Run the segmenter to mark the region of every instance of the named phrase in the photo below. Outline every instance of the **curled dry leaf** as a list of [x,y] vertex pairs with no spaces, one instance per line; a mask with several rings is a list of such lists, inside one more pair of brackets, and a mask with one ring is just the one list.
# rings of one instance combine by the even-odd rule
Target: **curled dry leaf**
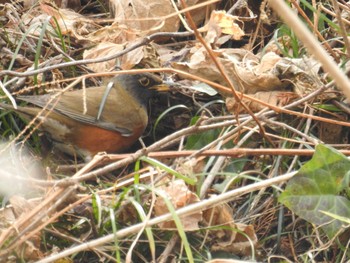
[[211,16],[209,21],[200,31],[207,31],[205,38],[208,43],[215,44],[219,46],[231,39],[239,40],[245,35],[244,32],[236,22],[239,18],[226,13],[225,11],[212,11]]
[[121,25],[117,23],[115,23],[109,26],[105,26],[95,31],[91,32],[88,36],[89,41],[96,43],[106,42],[110,42],[118,44],[127,43],[125,42],[130,42],[137,39],[141,32],[135,29],[131,28],[127,28],[125,25]]
[[224,34],[231,35],[233,40],[239,40],[244,36],[244,32],[235,21],[239,20],[238,16],[233,16],[229,14],[228,14],[224,11],[213,11],[211,15],[210,22],[208,23],[213,23],[220,27],[222,33]]
[[[245,76],[247,72],[252,70],[251,68],[259,63],[259,58],[249,51],[241,49],[221,49],[214,51],[216,58],[224,67],[228,76],[230,77],[233,84],[242,83],[243,87],[236,86],[236,90],[245,91],[251,89],[255,92],[259,90],[266,90],[266,86],[260,86],[257,80],[258,86],[255,86],[255,83],[251,85],[244,83]],[[173,62],[172,65],[174,68],[182,70],[201,77],[218,83],[227,87],[227,84],[221,73],[218,69],[205,50],[200,44],[191,49],[186,58],[187,61],[183,62]]]
[[232,61],[234,64],[233,66],[236,68],[237,76],[242,84],[244,89],[244,93],[248,94],[255,93],[259,91],[270,91],[284,88],[285,85],[280,79],[277,72],[274,69],[275,64],[281,59],[279,56],[273,53],[267,53],[262,57],[260,62],[256,64],[252,61],[244,60],[240,63],[235,64],[235,62],[236,61]]
[[[165,198],[171,201],[172,205],[176,209],[186,206],[193,203],[199,202],[199,199],[197,195],[188,189],[187,185],[181,180],[176,180],[171,182],[165,186],[161,186],[158,190],[159,196],[157,197],[154,210],[156,215],[159,216],[169,212],[168,208],[164,199]],[[199,211],[187,216],[181,216],[180,219],[182,224],[185,231],[198,230],[198,222],[202,220],[202,212]],[[167,228],[176,228],[175,222],[171,221],[167,222],[159,223],[159,227],[164,229]]]
[[[282,58],[273,52],[269,52],[260,57],[242,49],[224,49],[220,50],[215,50],[218,59],[222,64],[231,80],[237,90],[260,99],[276,106],[282,105],[292,97],[288,91],[292,90],[297,96],[302,96],[309,93],[322,86],[322,84],[316,77],[320,68],[320,64],[312,59],[307,58],[301,59]],[[215,65],[209,57],[205,49],[200,46],[195,46],[190,51],[187,57],[187,62],[174,62],[173,67],[186,71],[190,73],[221,84],[227,87],[227,84]],[[261,110],[257,104],[252,107]],[[271,95],[262,92],[273,92]],[[274,91],[280,91],[275,93]]]
[[254,250],[257,243],[257,238],[256,234],[252,225],[247,225],[238,223],[234,223],[232,212],[230,208],[227,204],[222,204],[209,209],[203,212],[203,217],[204,221],[208,226],[219,227],[214,230],[209,230],[210,235],[213,241],[212,249],[215,251],[226,251],[232,253],[238,254],[242,256],[249,256],[252,254],[252,250]]
[[286,87],[290,86],[297,95],[302,96],[318,88],[321,84],[317,77],[316,77],[320,68],[319,62],[309,58],[298,59],[288,58],[282,58],[272,52],[268,52],[262,56],[260,63],[250,68],[248,67],[237,67],[237,72],[244,84],[246,94],[251,94],[260,91],[266,91],[279,90],[283,91]]
[[69,35],[74,37],[78,40],[85,41],[89,41],[88,35],[92,32],[96,31],[100,27],[95,24],[93,20],[87,18],[71,10],[67,9],[60,9],[44,3],[40,3],[40,7],[43,12],[48,15],[53,17],[57,22],[57,26],[55,21],[51,18],[51,23],[53,27],[59,27],[62,34],[65,35]]
[[302,96],[311,92],[317,89],[322,86],[322,81],[321,83],[319,71],[322,65],[317,61],[311,58],[282,58],[275,66],[277,72],[281,72],[279,78],[287,81],[292,84],[293,90],[297,95]]

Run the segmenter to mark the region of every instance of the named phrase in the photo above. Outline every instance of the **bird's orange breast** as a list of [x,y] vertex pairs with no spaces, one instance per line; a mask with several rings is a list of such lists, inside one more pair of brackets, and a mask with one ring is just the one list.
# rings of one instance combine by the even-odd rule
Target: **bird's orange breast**
[[71,133],[69,134],[67,139],[78,148],[88,151],[92,155],[93,155],[99,152],[105,152],[112,153],[119,152],[131,146],[142,134],[144,130],[144,127],[134,130],[132,135],[127,137],[122,135],[118,132],[116,132],[100,128],[96,126],[88,125],[84,125],[80,124],[75,126]]

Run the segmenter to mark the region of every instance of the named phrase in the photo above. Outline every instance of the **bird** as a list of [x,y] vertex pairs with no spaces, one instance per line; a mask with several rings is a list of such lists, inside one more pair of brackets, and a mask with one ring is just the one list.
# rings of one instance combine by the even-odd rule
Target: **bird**
[[167,91],[170,87],[159,77],[150,73],[141,73],[137,74],[119,74],[104,85],[88,88],[84,91],[80,90],[67,91],[52,101],[52,94],[20,96],[16,98],[33,106],[18,106],[16,110],[12,105],[0,102],[0,108],[14,111],[28,121],[32,120],[35,116],[40,123],[39,129],[43,131],[53,143],[54,147],[71,156],[78,156],[87,161],[100,152],[115,153],[124,151],[136,142],[142,135],[148,123],[148,109],[149,100],[160,92]]

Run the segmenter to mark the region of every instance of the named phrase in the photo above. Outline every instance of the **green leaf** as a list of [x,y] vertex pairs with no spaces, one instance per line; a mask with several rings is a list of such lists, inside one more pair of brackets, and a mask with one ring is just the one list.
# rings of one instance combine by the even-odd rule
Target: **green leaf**
[[[222,129],[213,129],[211,130],[206,131],[199,133],[190,135],[187,140],[185,147],[186,149],[191,150],[200,149],[213,141],[219,137],[221,130]],[[196,116],[197,117],[193,117],[191,121],[191,125],[193,125],[197,122],[200,117]]]
[[302,218],[313,224],[321,226],[329,238],[332,238],[339,230],[343,223],[339,220],[324,213],[324,211],[337,215],[341,217],[350,218],[350,202],[347,197],[341,195],[349,187],[350,163],[347,157],[330,147],[323,145],[318,145],[312,159],[302,166],[298,173],[289,181],[284,192],[279,196],[279,201]]
[[102,205],[101,200],[99,195],[95,193],[93,193],[92,198],[92,203],[93,213],[94,217],[97,222],[97,225],[99,228],[102,221]]
[[321,109],[333,112],[341,112],[344,111],[340,109],[334,105],[330,104],[313,104],[313,107],[320,109]]

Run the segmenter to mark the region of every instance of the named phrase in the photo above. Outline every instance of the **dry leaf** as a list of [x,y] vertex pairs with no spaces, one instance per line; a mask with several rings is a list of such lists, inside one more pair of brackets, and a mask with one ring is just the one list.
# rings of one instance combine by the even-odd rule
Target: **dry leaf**
[[43,12],[48,15],[53,17],[57,22],[57,26],[55,20],[51,18],[51,25],[54,27],[59,27],[62,34],[65,35],[69,35],[74,37],[79,40],[90,41],[88,34],[97,30],[99,26],[95,24],[93,20],[87,18],[71,10],[67,9],[60,9],[50,5],[44,3],[40,3],[40,7]]
[[29,8],[34,6],[39,0],[23,0],[23,4],[24,8]]
[[144,46],[143,51],[144,54],[143,55],[142,61],[140,61],[139,66],[145,68],[160,68],[161,66],[159,58],[156,47],[155,47],[152,42],[150,45]]
[[[203,212],[203,217],[204,221],[208,226],[212,226],[223,227],[222,229],[208,230],[214,242],[211,248],[215,251],[226,251],[232,253],[238,254],[244,256],[250,256],[257,243],[257,238],[253,226],[238,223],[234,223],[232,212],[230,208],[227,204],[222,204],[209,209]],[[250,246],[253,244],[254,247]]]
[[244,93],[249,94],[255,93],[259,91],[270,91],[284,88],[285,84],[280,80],[279,76],[279,72],[275,71],[274,68],[276,64],[281,58],[277,55],[271,52],[264,55],[259,63],[257,63],[248,59],[243,59],[241,62],[237,63],[233,61],[238,77],[244,88]]
[[[124,46],[108,42],[104,42],[99,44],[93,48],[84,51],[83,56],[84,59],[91,59],[108,56],[112,55],[124,49]],[[87,66],[93,71],[96,72],[104,72],[109,71],[114,69],[116,65],[116,60],[114,59],[115,60],[110,60],[99,63],[88,64]]]
[[[240,49],[222,49],[218,50],[215,50],[216,57],[222,64],[225,68],[227,73],[231,80],[234,84],[240,82],[243,84],[243,90],[252,89],[256,90],[260,89],[264,90],[267,89],[263,87],[249,86],[246,87],[244,81],[241,80],[245,77],[246,72],[242,72],[243,76],[239,74],[240,70],[238,69],[242,68],[246,71],[249,71],[244,68],[250,68],[254,65],[258,64],[259,60],[257,56],[250,52],[246,50]],[[208,55],[206,51],[201,45],[196,45],[198,46],[193,47],[188,55],[187,62],[176,62],[172,63],[173,68],[179,69],[223,85],[227,87],[227,82],[222,76],[222,75],[216,66]],[[236,85],[236,89],[240,90],[240,87]]]
[[116,23],[125,25],[129,28],[136,30],[142,31],[141,35],[143,36],[148,34],[151,32],[176,32],[179,27],[179,18],[175,16],[165,19],[163,17],[170,14],[175,12],[174,8],[169,0],[132,0],[128,1],[116,0],[110,0],[110,4],[113,15]]
[[322,86],[320,79],[319,71],[322,65],[317,61],[313,59],[309,58],[283,58],[277,63],[275,67],[277,72],[281,72],[279,78],[284,79],[293,84],[293,89],[299,96],[303,96],[317,89]]
[[[213,251],[224,251],[244,256],[250,256],[253,254],[257,244],[257,237],[253,226],[237,223],[229,227],[233,227],[233,229],[229,235],[222,238],[222,241],[216,240],[215,244],[212,247]],[[226,242],[226,239],[231,240]]]
[[[237,90],[247,94],[254,94],[258,92],[276,91],[287,92],[286,87],[293,87],[295,92],[300,96],[312,92],[323,84],[313,76],[317,76],[320,67],[319,63],[311,59],[296,59],[282,58],[272,52],[269,52],[260,57],[242,49],[223,49],[219,50],[215,50],[216,57],[226,69],[226,72]],[[172,63],[173,67],[221,84],[227,86],[226,82],[206,51],[201,45],[193,46],[188,55],[187,62],[176,62]]]
[[[200,30],[208,32],[205,38],[208,43],[216,43],[220,45],[224,43],[230,39],[239,40],[245,35],[244,32],[237,23],[234,22],[238,20],[238,17],[228,14],[224,11],[212,11],[210,19],[207,25],[206,25]],[[220,40],[219,39],[222,35],[229,35]]]
[[[166,186],[162,186],[157,190],[160,194],[157,198],[154,210],[156,215],[159,216],[169,212],[168,208],[163,198],[170,200],[175,209],[177,209],[200,201],[197,195],[188,189],[185,183],[181,180],[176,180],[171,182]],[[196,212],[192,214],[187,216],[181,216],[180,219],[185,231],[198,230],[198,222],[202,220],[202,212]],[[159,228],[176,228],[176,224],[172,221],[164,222],[159,224]]]
[[139,47],[127,53],[123,56],[120,58],[119,63],[116,63],[123,69],[130,69],[134,67],[136,65],[143,59],[144,55],[144,47]]
[[96,43],[107,42],[115,43],[117,44],[121,44],[135,40],[136,40],[141,33],[137,30],[136,29],[128,28],[124,25],[121,25],[117,23],[113,23],[113,24],[109,26],[105,26],[95,31],[91,32],[88,36],[89,41]]
[[[130,69],[137,65],[143,59],[144,55],[144,47],[141,46],[115,59],[102,62],[98,63],[89,64],[88,67],[92,70],[96,72],[104,72],[114,70],[118,67],[124,70]],[[89,50],[85,50],[83,55],[84,59],[89,59],[105,57],[114,55],[124,49],[124,45],[116,44],[108,42],[104,42],[99,44],[95,47]]]

